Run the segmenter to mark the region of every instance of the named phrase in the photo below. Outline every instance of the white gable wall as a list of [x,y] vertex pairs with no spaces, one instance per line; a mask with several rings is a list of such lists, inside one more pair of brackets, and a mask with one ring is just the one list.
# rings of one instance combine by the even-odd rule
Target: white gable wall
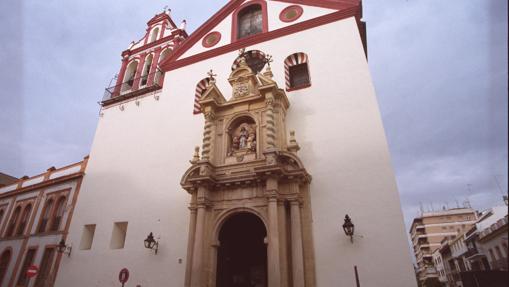
[[[292,25],[321,16],[332,13],[338,10],[302,5],[300,5],[304,10],[303,14],[295,21],[288,23],[283,22],[279,20],[279,13],[285,8],[292,5],[291,3],[287,3],[274,1],[267,1],[268,25],[268,31],[272,31],[283,27]],[[231,43],[232,21],[232,13],[226,17],[217,25],[209,31],[216,31],[221,33],[221,41],[212,47],[208,48],[203,47],[202,43],[203,37],[190,49],[183,54],[180,58],[181,59],[209,50],[212,50],[219,47],[227,45]]]

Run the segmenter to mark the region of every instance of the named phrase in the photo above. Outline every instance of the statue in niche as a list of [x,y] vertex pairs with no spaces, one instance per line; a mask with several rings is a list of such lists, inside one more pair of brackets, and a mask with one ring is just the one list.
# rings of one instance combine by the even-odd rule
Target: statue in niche
[[230,152],[227,154],[230,156],[234,155],[234,153],[243,151],[244,152],[256,152],[256,138],[255,125],[244,122],[239,125],[235,128],[231,134],[232,139]]
[[240,149],[248,148],[247,147],[247,145],[248,133],[245,127],[242,127],[240,133],[240,146],[239,144]]

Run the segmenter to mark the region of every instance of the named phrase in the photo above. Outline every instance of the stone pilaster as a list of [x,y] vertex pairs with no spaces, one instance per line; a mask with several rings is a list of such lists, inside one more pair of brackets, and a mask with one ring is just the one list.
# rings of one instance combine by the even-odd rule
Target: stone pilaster
[[301,223],[300,202],[296,199],[290,201],[291,223],[291,228],[292,262],[292,269],[293,287],[305,287],[304,274],[303,249],[302,236]]

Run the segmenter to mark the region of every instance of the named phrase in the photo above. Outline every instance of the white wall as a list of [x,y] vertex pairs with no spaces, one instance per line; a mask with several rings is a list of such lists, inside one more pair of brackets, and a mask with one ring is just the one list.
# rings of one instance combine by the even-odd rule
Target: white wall
[[[361,287],[408,287],[416,284],[408,249],[398,194],[379,111],[363,49],[354,19],[350,18],[246,48],[258,49],[274,56],[273,71],[280,87],[284,88],[283,60],[295,51],[308,53],[312,84],[310,88],[288,93],[290,104],[287,130],[295,129],[297,139],[302,149],[299,154],[313,179],[311,186],[311,197],[313,212],[313,229],[318,287],[355,286],[354,265],[358,265]],[[186,256],[189,212],[187,208],[189,197],[180,187],[180,178],[189,165],[194,146],[200,145],[203,129],[203,116],[192,116],[195,85],[212,68],[217,75],[217,84],[228,99],[232,89],[227,82],[231,65],[239,53],[235,51],[166,73],[163,93],[158,102],[152,97],[142,98],[139,108],[133,101],[124,105],[124,112],[117,106],[106,109],[98,125],[87,170],[71,227],[69,241],[78,246],[84,224],[97,224],[92,250],[73,250],[72,258],[64,258],[56,286],[115,286],[120,268],[127,267],[131,273],[128,286],[166,286],[170,281],[172,286],[183,286]],[[110,250],[109,245],[114,221],[129,221],[125,249]],[[161,236],[159,254],[155,255],[143,247],[143,241],[150,231]],[[351,216],[356,228],[355,243],[351,243],[341,229],[345,213]],[[179,257],[184,261],[178,265]]]

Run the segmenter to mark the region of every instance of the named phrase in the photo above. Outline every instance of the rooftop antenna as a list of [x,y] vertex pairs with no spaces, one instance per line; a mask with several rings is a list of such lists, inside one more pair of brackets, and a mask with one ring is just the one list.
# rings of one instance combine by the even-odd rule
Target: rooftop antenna
[[472,195],[472,184],[468,183],[470,184],[467,184],[467,186],[468,192],[466,197],[466,201],[468,201],[470,205],[470,203],[469,196]]
[[455,197],[456,207],[459,208],[460,208],[460,206],[458,201]]
[[494,175],[494,178],[499,190],[502,195],[505,195],[502,189],[499,181],[497,176],[501,176],[499,175]]
[[421,215],[422,216],[424,212],[423,203],[421,202],[419,202],[420,209]]

